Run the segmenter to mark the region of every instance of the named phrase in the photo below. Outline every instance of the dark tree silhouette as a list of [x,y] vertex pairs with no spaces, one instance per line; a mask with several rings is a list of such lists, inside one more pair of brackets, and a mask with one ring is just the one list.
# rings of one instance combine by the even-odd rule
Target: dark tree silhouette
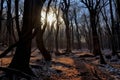
[[12,36],[13,28],[13,24],[11,11],[11,0],[10,0],[8,1],[7,2],[7,28],[8,40],[8,45],[12,43],[12,38],[13,40]]
[[116,55],[115,43],[114,42],[115,38],[114,40],[115,36],[114,38],[115,34],[114,27],[115,26],[113,13],[112,6],[112,2],[113,1],[109,0],[110,9],[111,19],[111,25],[112,33],[111,37],[112,43],[112,54],[113,56]]
[[23,21],[23,25],[20,38],[19,39],[20,42],[18,44],[16,49],[15,54],[9,66],[7,67],[11,68],[16,69],[28,74],[33,75],[33,73],[29,66],[30,57],[31,51],[31,45],[32,35],[33,23],[32,19],[33,21],[33,16],[37,13],[34,13],[33,8],[33,4],[32,6],[33,0],[25,0],[24,4],[24,8]]
[[[55,13],[57,23],[56,24],[56,31],[55,38],[55,42],[56,54],[60,54],[59,53],[58,47],[59,49],[58,44],[58,38],[60,26],[59,25],[59,19],[60,11],[59,6],[57,10],[56,6],[55,5],[56,10]],[[58,12],[56,11],[58,10]]]
[[1,33],[2,22],[2,18],[3,10],[3,6],[4,0],[1,0],[0,3],[0,31]]
[[117,16],[118,20],[117,25],[118,28],[117,29],[118,36],[119,48],[120,50],[120,22],[119,24],[120,20],[120,0],[113,0],[116,1],[116,8]]
[[80,49],[81,49],[81,43],[80,36],[79,27],[77,19],[77,12],[75,7],[74,12],[74,19],[76,27],[76,37],[78,44],[77,48]]
[[42,8],[44,3],[45,3],[46,0],[41,0],[43,1],[39,0],[36,0],[36,6],[35,4],[36,10],[36,18],[35,22],[36,20],[37,31],[36,38],[37,46],[42,54],[45,60],[50,61],[51,60],[51,56],[49,52],[45,47],[44,43],[43,38],[44,33],[47,26],[47,14],[49,11],[49,7],[52,1],[53,0],[49,0],[46,12],[45,18],[45,22],[43,26],[43,27],[42,29],[42,24],[40,24],[41,20],[40,18],[41,14],[40,16]]
[[16,27],[18,34],[19,38],[21,33],[20,31],[19,20],[19,0],[15,0],[15,15],[16,15],[15,19],[16,23]]
[[[102,54],[100,46],[99,37],[97,32],[97,28],[98,22],[97,16],[99,13],[102,7],[100,4],[101,2],[101,0],[95,0],[97,1],[91,0],[92,1],[88,0],[81,0],[82,3],[87,7],[90,14],[90,26],[92,30],[92,35],[93,39],[92,37],[93,41],[93,54],[96,55],[100,55],[100,59],[101,57],[100,62],[101,63],[106,64],[106,63],[102,55]],[[103,7],[105,5],[103,2]]]
[[70,32],[69,19],[68,15],[69,11],[70,4],[70,0],[63,0],[63,3],[61,3],[61,9],[63,13],[63,17],[65,24],[66,28],[65,29],[67,41],[67,43],[66,46],[67,44],[66,49],[67,47],[66,51],[67,53],[71,52],[71,37]]

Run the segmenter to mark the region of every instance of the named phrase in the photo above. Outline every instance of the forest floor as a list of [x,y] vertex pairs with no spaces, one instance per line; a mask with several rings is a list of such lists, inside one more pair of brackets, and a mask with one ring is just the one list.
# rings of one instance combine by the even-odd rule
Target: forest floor
[[[106,65],[102,64],[99,63],[99,56],[95,57],[87,50],[75,50],[71,52],[73,53],[65,54],[61,54],[56,56],[52,53],[51,53],[53,58],[51,62],[46,62],[42,59],[41,55],[38,50],[37,50],[32,53],[30,63],[32,67],[32,69],[38,78],[32,80],[120,80],[120,62],[119,60],[115,58],[111,59],[106,59],[107,63]],[[9,56],[1,59],[0,60],[1,64],[0,65],[2,66],[6,66],[10,63],[11,59],[11,57]],[[109,52],[108,50],[107,53]]]

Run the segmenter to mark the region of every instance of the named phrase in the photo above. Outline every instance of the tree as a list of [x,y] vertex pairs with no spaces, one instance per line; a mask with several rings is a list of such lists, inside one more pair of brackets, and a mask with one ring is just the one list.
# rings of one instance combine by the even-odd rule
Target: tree
[[50,61],[51,60],[51,56],[49,52],[45,47],[44,43],[43,38],[44,33],[47,26],[47,14],[49,11],[49,7],[52,1],[53,0],[49,0],[46,12],[45,18],[45,22],[43,26],[43,27],[42,29],[42,24],[40,24],[41,22],[41,18],[40,20],[42,8],[44,3],[45,3],[46,0],[40,1],[42,0],[36,0],[36,4],[35,2],[36,6],[35,4],[36,10],[36,18],[35,22],[36,20],[37,31],[36,38],[37,46],[42,54],[44,58],[46,61]]
[[[109,39],[107,42],[108,42],[107,46],[109,46],[107,47],[111,49],[111,44],[110,44],[112,41],[111,37],[112,39],[111,35],[112,37],[112,32],[110,28],[111,28],[108,22],[109,19],[108,18],[106,10],[106,7],[102,7],[104,8],[100,11],[104,21],[105,21],[105,32],[104,36],[108,37]],[[106,42],[102,42],[104,43],[102,44],[106,44]],[[104,2],[104,0],[103,0],[103,4]],[[106,41],[106,38],[105,39]]]
[[16,23],[16,27],[18,34],[19,38],[21,33],[20,31],[19,22],[19,0],[15,0],[15,16],[16,14],[15,19]]
[[0,33],[1,31],[2,23],[2,19],[3,7],[4,0],[1,0],[0,5],[1,5],[0,8]]
[[[2,23],[3,15],[2,17],[3,13],[3,6],[4,0],[1,0],[0,3],[0,35],[1,35]],[[0,38],[0,43],[1,41],[1,36]]]
[[120,19],[120,1],[119,0],[115,0],[116,2],[117,9],[117,13],[118,13]]
[[13,38],[14,34],[13,31],[14,33],[13,26],[13,20],[11,10],[11,5],[12,1],[10,0],[8,0],[7,3],[7,29],[8,41],[8,45],[11,45],[13,42]]
[[114,0],[116,4],[116,11],[117,15],[116,13],[117,22],[115,26],[118,28],[116,29],[117,31],[118,38],[119,48],[120,51],[120,22],[119,24],[120,20],[120,1],[118,0]]
[[[56,52],[54,53],[59,54],[59,52],[58,47],[59,49],[58,44],[58,37],[59,33],[60,25],[61,24],[59,20],[60,20],[60,6],[57,8],[56,4],[55,6],[55,10],[54,13],[55,11],[56,21],[56,27],[55,40],[55,44]],[[57,3],[57,2],[56,1],[56,3]],[[60,5],[60,4],[59,3],[59,5]]]
[[32,35],[32,31],[34,27],[33,22],[33,18],[36,13],[33,11],[33,0],[25,0],[24,4],[24,8],[23,21],[23,25],[20,38],[19,37],[19,42],[16,49],[15,54],[9,66],[7,67],[11,68],[16,69],[28,74],[33,75],[33,73],[29,66],[30,57],[31,51],[31,45]]
[[78,43],[78,47],[76,48],[81,49],[81,43],[80,38],[79,27],[77,19],[77,14],[76,7],[73,12],[74,12],[74,19],[76,27],[76,38]]
[[115,34],[114,27],[115,26],[113,13],[112,6],[112,2],[113,1],[109,0],[110,9],[111,19],[111,26],[112,32],[111,36],[112,44],[112,55],[115,56],[116,54],[115,46],[114,41],[115,39],[114,38]]
[[63,17],[65,24],[66,28],[65,29],[67,41],[67,44],[66,49],[67,47],[66,51],[67,53],[71,52],[71,37],[70,32],[69,19],[68,15],[69,11],[70,4],[70,0],[63,0],[63,3],[61,3],[61,9],[63,13]]
[[92,34],[93,44],[93,54],[96,55],[100,55],[100,63],[105,64],[106,64],[105,60],[104,59],[101,51],[99,39],[97,31],[97,27],[98,23],[97,20],[98,22],[98,16],[96,15],[98,15],[100,11],[103,6],[104,6],[105,6],[105,3],[102,4],[104,5],[102,6],[100,5],[101,1],[102,0],[95,0],[95,1],[93,0],[89,1],[91,0],[81,0],[81,1],[88,9],[90,16],[90,26],[92,30]]

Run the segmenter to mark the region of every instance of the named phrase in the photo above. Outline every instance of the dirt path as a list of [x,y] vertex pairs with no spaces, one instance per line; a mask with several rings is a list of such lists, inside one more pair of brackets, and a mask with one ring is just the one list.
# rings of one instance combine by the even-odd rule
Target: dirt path
[[[33,68],[33,70],[35,73],[39,78],[35,79],[32,80],[118,80],[120,79],[115,77],[117,76],[112,76],[115,74],[111,73],[113,74],[109,73],[106,69],[108,68],[105,67],[106,65],[101,68],[100,67],[99,62],[99,58],[97,57],[93,57],[90,53],[90,56],[88,52],[78,52],[79,53],[74,53],[63,55],[55,56],[52,60],[51,64],[45,63],[45,62],[41,60],[41,56],[38,54],[36,54],[32,55],[31,60],[31,64],[35,64],[41,67]],[[9,57],[4,59],[3,60],[4,64],[3,65],[9,62],[10,62],[11,57],[10,59]],[[83,56],[86,54],[87,53],[87,56]]]
[[65,55],[57,57],[55,60],[52,61],[57,62],[51,65],[53,66],[52,69],[58,70],[62,71],[58,74],[60,75],[52,75],[52,79],[50,80],[120,80],[114,76],[116,75],[112,76],[114,75],[112,74],[106,70],[105,70],[99,67],[102,66],[99,63],[99,58],[97,57],[91,57],[91,54],[90,57],[81,57],[79,56],[85,53],[81,53],[80,55],[76,54],[72,54],[64,56]]

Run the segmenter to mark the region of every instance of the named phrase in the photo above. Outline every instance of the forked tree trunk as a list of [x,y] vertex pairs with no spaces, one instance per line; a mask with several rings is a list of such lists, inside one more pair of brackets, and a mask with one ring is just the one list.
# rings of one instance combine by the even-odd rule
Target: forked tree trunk
[[46,61],[50,61],[51,60],[51,56],[47,49],[45,48],[43,38],[43,33],[38,29],[36,36],[36,38],[37,46],[40,51],[42,55]]
[[106,64],[105,60],[104,59],[101,51],[99,39],[97,31],[96,17],[96,14],[94,10],[92,11],[90,11],[90,25],[92,29],[92,33],[93,45],[93,53],[96,57],[96,55],[100,55],[100,63],[102,64]]
[[[35,11],[36,14],[35,15],[37,16],[35,18],[37,19],[35,20],[35,24],[37,28],[37,34],[36,34],[36,43],[37,43],[37,46],[45,60],[50,61],[51,60],[51,56],[50,53],[47,51],[47,49],[45,48],[44,41],[43,41],[43,37],[47,24],[45,23],[45,25],[43,26],[43,29],[42,29],[42,24],[39,23],[41,22],[41,18],[40,17],[41,17],[41,10],[42,10],[43,5],[45,3],[46,0],[43,0],[41,1],[41,0],[36,0],[34,7],[36,7],[36,10]],[[51,0],[48,2],[47,13],[49,11],[49,7],[52,0]],[[47,15],[46,15],[47,16]],[[46,17],[47,18],[47,17]]]
[[63,18],[65,23],[66,29],[65,27],[66,37],[67,40],[66,41],[66,53],[70,53],[71,51],[71,36],[70,31],[71,33],[69,23],[69,16],[68,16],[70,4],[70,0],[63,0],[64,2],[62,7],[61,8],[62,12],[63,10]]
[[0,3],[0,31],[1,33],[2,23],[2,18],[3,10],[3,6],[4,0],[1,0]]
[[18,45],[17,46],[15,54],[9,66],[11,68],[19,70],[31,75],[34,75],[32,71],[29,66],[31,51],[31,45],[32,35],[33,23],[32,18],[33,20],[33,15],[35,15],[35,13],[31,10],[33,9],[32,2],[34,0],[25,0],[24,4],[24,8],[23,21],[23,25],[20,39],[19,39],[20,41]]

